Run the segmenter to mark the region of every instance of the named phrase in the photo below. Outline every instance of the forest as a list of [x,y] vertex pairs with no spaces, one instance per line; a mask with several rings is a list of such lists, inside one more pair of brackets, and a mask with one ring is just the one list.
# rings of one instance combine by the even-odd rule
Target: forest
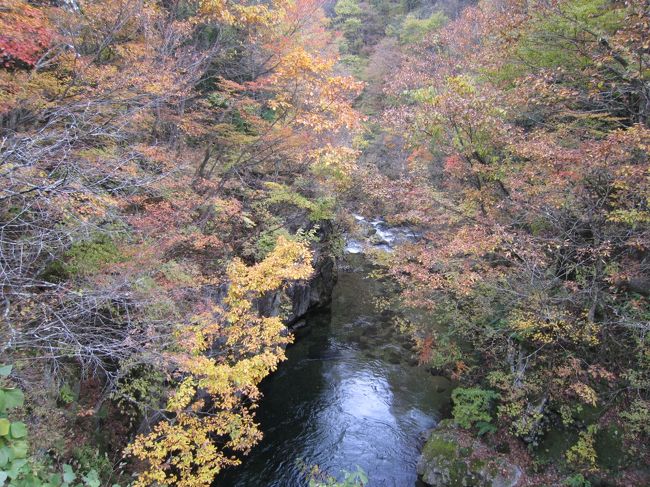
[[[650,2],[637,0],[0,0],[0,487],[291,486],[327,487],[400,486],[446,486],[650,486]],[[260,421],[268,402],[294,391],[266,386],[292,361],[304,334],[318,332],[314,313],[331,313],[347,279],[358,277],[361,264],[371,270],[358,281],[383,286],[370,300],[386,325],[367,348],[399,350],[391,363],[375,362],[418,380],[416,389],[396,392],[407,379],[391,383],[393,398],[437,391],[430,377],[444,377],[446,396],[428,424],[405,438],[413,457],[363,455],[373,438],[344,463],[326,461],[336,448],[319,443],[321,456],[304,456],[298,476],[234,481],[263,443],[270,423]],[[341,347],[342,356],[309,350],[323,365],[360,351],[362,337]],[[366,309],[344,329],[371,335]],[[406,464],[410,473],[383,477],[374,466]],[[354,283],[348,298],[361,302],[363,291]]]

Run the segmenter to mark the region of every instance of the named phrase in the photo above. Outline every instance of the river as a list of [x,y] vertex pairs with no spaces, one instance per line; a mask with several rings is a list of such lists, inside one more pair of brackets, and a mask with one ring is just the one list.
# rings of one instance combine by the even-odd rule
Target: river
[[409,342],[390,322],[389,314],[376,311],[374,299],[385,294],[385,285],[369,276],[371,266],[362,254],[348,255],[345,270],[340,272],[330,307],[308,316],[307,326],[297,331],[296,342],[287,349],[288,360],[260,386],[264,396],[256,413],[265,437],[239,467],[222,473],[215,485],[221,487],[295,487],[308,485],[303,466],[316,466],[339,479],[344,471],[355,471],[359,466],[368,475],[370,487],[408,487],[417,485],[416,470],[421,434],[436,424],[442,410],[449,402],[449,388],[437,378],[414,364]]

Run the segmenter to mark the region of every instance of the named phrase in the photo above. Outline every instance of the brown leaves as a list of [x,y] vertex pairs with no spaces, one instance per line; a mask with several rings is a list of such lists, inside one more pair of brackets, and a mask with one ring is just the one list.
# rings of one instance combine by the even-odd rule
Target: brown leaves
[[[613,3],[563,1],[537,4],[489,1],[466,9],[443,29],[402,53],[400,68],[389,76],[388,91],[399,104],[384,112],[382,120],[395,134],[403,134],[410,156],[397,182],[374,176],[364,188],[372,201],[383,201],[388,220],[410,217],[423,235],[417,242],[403,246],[390,257],[390,274],[400,286],[400,302],[428,315],[411,326],[425,361],[431,360],[435,349],[431,333],[433,317],[444,316],[446,333],[435,337],[466,340],[472,344],[471,358],[502,380],[503,406],[516,434],[527,437],[534,433],[517,423],[526,410],[543,416],[546,402],[538,399],[548,393],[555,407],[570,410],[574,403],[603,406],[604,398],[618,395],[623,387],[621,370],[646,369],[643,312],[647,306],[648,246],[650,163],[647,32],[647,5],[640,1]],[[484,379],[473,369],[459,380],[475,385]],[[637,388],[630,396],[647,393]]]

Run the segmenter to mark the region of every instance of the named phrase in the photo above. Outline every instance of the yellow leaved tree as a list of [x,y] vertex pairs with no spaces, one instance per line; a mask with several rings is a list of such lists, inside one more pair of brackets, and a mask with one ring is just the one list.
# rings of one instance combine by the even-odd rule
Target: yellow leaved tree
[[179,328],[176,333],[173,347],[165,357],[176,385],[164,412],[165,420],[161,421],[147,434],[138,436],[127,449],[127,453],[145,462],[147,466],[135,482],[134,486],[171,485],[186,487],[209,485],[222,467],[239,464],[237,453],[245,453],[262,438],[251,412],[260,393],[257,387],[260,381],[277,367],[278,363],[285,359],[284,348],[292,339],[279,317],[260,317],[254,306],[255,300],[279,289],[289,281],[307,279],[313,273],[311,252],[306,244],[280,237],[272,252],[260,263],[248,267],[237,259],[228,267],[229,287],[222,306],[213,304],[205,311],[193,317],[192,322]]

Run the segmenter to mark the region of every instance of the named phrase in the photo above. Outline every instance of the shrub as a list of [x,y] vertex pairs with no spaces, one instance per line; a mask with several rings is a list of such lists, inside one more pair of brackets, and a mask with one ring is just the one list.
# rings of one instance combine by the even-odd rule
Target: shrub
[[591,482],[586,479],[582,474],[576,474],[567,478],[562,484],[568,487],[591,487]]
[[97,272],[107,265],[124,261],[125,257],[121,253],[116,243],[108,237],[101,236],[93,240],[76,243],[69,249],[65,256],[65,263],[63,267],[67,274],[71,276],[84,275],[90,275]]
[[8,487],[67,487],[73,485],[77,487],[100,487],[101,483],[96,470],[88,470],[85,475],[80,475],[74,471],[70,465],[64,464],[61,470],[43,462],[29,458],[28,430],[26,424],[20,421],[11,421],[8,417],[8,411],[22,407],[24,403],[24,394],[20,389],[6,386],[6,379],[12,371],[12,365],[0,366],[0,380],[4,381],[0,388],[0,485]]
[[483,430],[488,426],[493,419],[490,412],[492,403],[495,399],[499,398],[499,394],[493,391],[477,388],[457,388],[452,392],[453,410],[452,412],[455,422],[463,428],[468,429],[476,425]]
[[569,463],[574,466],[591,470],[596,467],[597,455],[595,448],[595,435],[598,430],[597,425],[589,425],[587,430],[580,433],[578,441],[566,453],[566,458]]
[[420,42],[428,34],[442,27],[448,19],[442,12],[435,12],[430,17],[423,19],[419,19],[411,15],[407,16],[404,20],[400,34],[400,42],[404,44],[412,44]]

